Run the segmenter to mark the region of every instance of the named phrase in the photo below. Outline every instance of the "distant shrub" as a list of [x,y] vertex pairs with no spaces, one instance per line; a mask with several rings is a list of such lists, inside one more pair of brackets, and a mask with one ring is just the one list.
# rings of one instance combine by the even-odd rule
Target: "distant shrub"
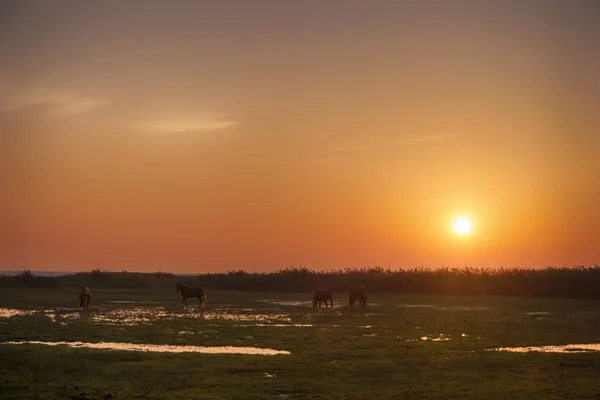
[[54,277],[35,276],[29,269],[13,276],[0,276],[0,287],[20,286],[35,287],[75,287],[88,286],[102,288],[143,288],[174,287],[176,282],[200,285],[210,289],[255,291],[264,292],[311,292],[318,287],[327,287],[335,291],[345,291],[356,285],[362,285],[370,292],[389,292],[423,294],[479,295],[530,296],[585,298],[600,298],[600,265],[591,267],[579,266],[571,268],[565,267],[550,267],[542,269],[518,268],[447,268],[429,269],[421,267],[395,270],[378,267],[350,267],[336,270],[318,271],[303,267],[290,267],[269,273],[234,270],[228,272],[178,276],[168,272],[137,273],[124,271],[116,272],[99,269]]

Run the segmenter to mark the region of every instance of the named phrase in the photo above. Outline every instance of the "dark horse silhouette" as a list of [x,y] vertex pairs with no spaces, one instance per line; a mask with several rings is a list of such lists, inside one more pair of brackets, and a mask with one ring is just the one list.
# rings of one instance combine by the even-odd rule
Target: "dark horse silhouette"
[[192,298],[196,297],[200,299],[199,308],[205,305],[207,295],[205,289],[201,287],[191,287],[185,284],[176,283],[176,293],[181,293],[182,297],[182,301],[187,307],[187,298]]
[[78,296],[79,298],[79,305],[80,309],[84,308],[88,309],[91,298],[91,290],[86,286],[81,288]]
[[363,286],[359,286],[361,287],[352,288],[349,292],[349,304],[350,308],[354,309],[354,304],[357,299],[359,302],[359,307],[363,309],[363,310],[366,309],[367,301],[367,294]]
[[325,306],[327,309],[328,305],[328,301],[330,302],[331,306],[332,309],[333,307],[332,291],[328,288],[324,289],[320,288],[317,288],[314,293],[313,296],[313,308],[317,308],[317,302],[320,309],[321,305],[322,304],[320,303],[325,302]]

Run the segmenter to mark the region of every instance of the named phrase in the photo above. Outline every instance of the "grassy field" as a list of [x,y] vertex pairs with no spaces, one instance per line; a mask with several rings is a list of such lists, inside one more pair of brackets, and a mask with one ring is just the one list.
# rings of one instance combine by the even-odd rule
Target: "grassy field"
[[133,352],[59,346],[0,344],[0,399],[372,399],[600,399],[600,353],[518,353],[487,351],[494,347],[599,343],[600,339],[600,301],[529,298],[477,297],[371,294],[366,312],[349,310],[343,293],[334,294],[336,309],[312,309],[309,294],[277,294],[209,291],[207,306],[200,312],[195,298],[185,310],[174,290],[94,290],[90,310],[77,311],[77,292],[54,289],[3,289],[0,293],[0,341],[67,341],[212,346],[238,346],[288,350],[290,355],[257,355]]

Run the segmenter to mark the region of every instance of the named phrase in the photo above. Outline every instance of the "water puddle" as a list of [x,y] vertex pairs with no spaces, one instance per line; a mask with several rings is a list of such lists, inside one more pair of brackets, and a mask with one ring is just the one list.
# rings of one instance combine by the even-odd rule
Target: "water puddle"
[[27,316],[34,315],[39,313],[39,311],[33,310],[24,310],[5,308],[0,308],[0,318],[10,318],[16,316]]
[[490,307],[482,306],[450,306],[446,307],[438,307],[439,310],[452,311],[481,311],[490,309]]
[[450,335],[448,335],[441,333],[443,334],[435,335],[426,335],[419,338],[423,341],[430,341],[437,342],[446,341],[450,341],[451,339]]
[[113,301],[108,301],[109,303],[122,304],[178,304],[181,302],[169,301],[149,301],[129,300],[115,300]]
[[312,327],[315,325],[309,324],[264,324],[258,323],[260,324],[244,324],[234,325],[237,327]]
[[312,308],[312,301],[308,300],[280,300],[268,299],[258,300],[261,302],[286,306],[311,306]]
[[[258,323],[269,325],[281,324],[281,322],[292,322],[291,317],[287,314],[257,314],[235,313],[214,311],[216,312],[209,312],[203,313],[200,317],[200,319],[209,320],[221,320],[239,322],[256,322],[255,326],[258,326]],[[254,311],[251,308],[250,311]]]
[[107,325],[119,325],[132,326],[142,324],[150,324],[154,322],[158,319],[167,318],[174,318],[183,314],[167,312],[163,307],[155,307],[153,308],[131,308],[107,310],[101,313],[97,313],[90,316],[91,321]]
[[481,311],[490,309],[490,307],[482,306],[443,306],[432,304],[405,304],[403,305],[398,305],[398,307],[411,308],[430,308],[439,310],[450,311]]
[[518,347],[507,347],[488,349],[488,351],[496,351],[515,352],[520,353],[533,352],[556,353],[578,353],[587,352],[600,351],[600,343],[596,343],[594,344],[579,344],[557,345],[540,346]]
[[429,304],[407,304],[403,305],[399,305],[398,307],[412,308],[435,308],[439,307],[437,305]]
[[0,342],[0,344],[8,344],[12,345],[27,344],[54,346],[67,346],[73,348],[87,348],[109,350],[170,353],[194,353],[217,354],[234,354],[257,355],[287,355],[291,354],[289,351],[264,348],[250,347],[218,346],[211,347],[187,345],[166,345],[144,344],[105,342],[94,343],[78,342],[53,342],[31,341],[9,341],[7,342]]

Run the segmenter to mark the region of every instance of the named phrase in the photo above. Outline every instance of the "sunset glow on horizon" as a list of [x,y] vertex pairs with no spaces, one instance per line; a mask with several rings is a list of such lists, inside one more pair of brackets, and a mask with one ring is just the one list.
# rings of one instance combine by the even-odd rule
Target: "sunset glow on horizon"
[[279,2],[274,0],[215,2],[20,2],[10,0],[0,6],[0,270],[88,270],[99,266],[110,270],[200,272],[236,270],[270,271],[296,265],[323,270],[365,265],[398,268],[454,266],[494,267],[509,266],[535,267],[600,264],[600,185],[597,162],[600,151],[600,46],[600,8],[595,2],[515,2],[436,1],[360,2],[331,1]]

